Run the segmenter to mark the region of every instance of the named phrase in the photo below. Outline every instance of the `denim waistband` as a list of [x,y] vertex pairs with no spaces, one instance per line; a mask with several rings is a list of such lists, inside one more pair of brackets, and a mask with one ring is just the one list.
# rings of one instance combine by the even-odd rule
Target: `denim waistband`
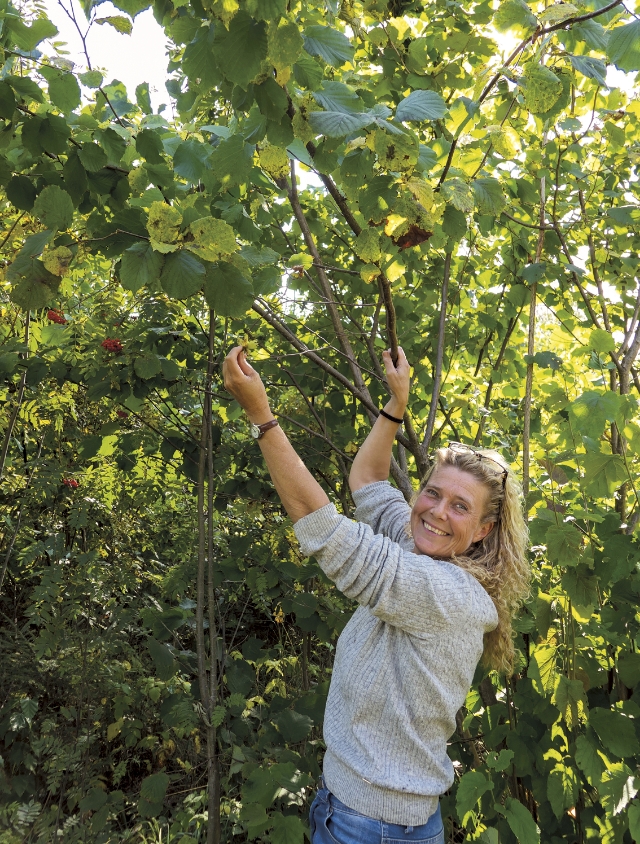
[[397,835],[400,839],[403,833],[412,832],[418,837],[428,838],[439,834],[443,828],[439,800],[436,809],[426,822],[422,824],[405,824],[389,823],[380,819],[373,818],[351,808],[338,799],[327,787],[323,777],[321,777],[316,797],[319,801],[329,804],[332,809],[361,818],[368,821],[377,821],[384,825],[384,836],[393,838]]

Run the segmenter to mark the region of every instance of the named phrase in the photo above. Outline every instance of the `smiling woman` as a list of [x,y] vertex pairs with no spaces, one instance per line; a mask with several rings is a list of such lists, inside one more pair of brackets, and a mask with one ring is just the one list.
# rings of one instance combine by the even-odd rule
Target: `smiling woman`
[[247,363],[241,347],[234,348],[224,361],[225,384],[246,411],[280,497],[291,518],[304,555],[313,555],[341,591],[361,604],[339,637],[325,714],[323,779],[310,813],[312,844],[381,844],[385,840],[445,844],[438,799],[454,782],[453,766],[447,755],[447,741],[456,727],[456,714],[464,702],[480,658],[487,667],[510,671],[513,655],[511,618],[527,588],[526,537],[519,482],[498,454],[457,444],[438,450],[412,508],[388,481],[392,446],[409,396],[409,365],[401,348],[395,366],[388,351],[383,356],[391,396],[353,462],[349,480],[356,506],[355,522],[341,515],[301,461],[272,414],[261,378]]

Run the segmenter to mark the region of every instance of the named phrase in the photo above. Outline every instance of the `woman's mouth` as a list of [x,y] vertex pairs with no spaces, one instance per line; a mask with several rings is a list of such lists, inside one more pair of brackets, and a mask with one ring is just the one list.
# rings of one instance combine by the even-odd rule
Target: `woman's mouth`
[[445,536],[449,535],[449,534],[430,525],[423,520],[421,520],[424,528],[428,531],[438,536]]

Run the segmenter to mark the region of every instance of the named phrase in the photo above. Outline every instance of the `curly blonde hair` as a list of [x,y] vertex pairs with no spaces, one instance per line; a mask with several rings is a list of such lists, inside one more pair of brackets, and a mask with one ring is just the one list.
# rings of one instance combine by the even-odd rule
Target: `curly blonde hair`
[[470,548],[465,555],[455,557],[450,560],[474,576],[492,598],[499,618],[497,629],[485,634],[482,662],[486,667],[509,674],[513,673],[514,651],[512,622],[516,612],[529,590],[531,571],[527,558],[528,530],[524,516],[522,486],[510,466],[498,452],[488,449],[455,450],[451,448],[440,448],[434,453],[432,466],[422,480],[417,496],[427,484],[433,473],[439,467],[450,466],[466,472],[483,483],[489,493],[486,511],[481,522],[494,522],[494,526],[485,538]]

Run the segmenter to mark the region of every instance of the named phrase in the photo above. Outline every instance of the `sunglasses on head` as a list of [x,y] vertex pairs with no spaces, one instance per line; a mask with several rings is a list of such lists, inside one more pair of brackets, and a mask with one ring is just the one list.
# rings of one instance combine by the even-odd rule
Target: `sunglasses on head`
[[508,474],[508,469],[501,465],[499,462],[471,446],[466,445],[459,442],[449,441],[447,448],[454,453],[470,453],[474,455],[479,459],[491,464],[490,468],[502,477],[502,487],[504,491]]

